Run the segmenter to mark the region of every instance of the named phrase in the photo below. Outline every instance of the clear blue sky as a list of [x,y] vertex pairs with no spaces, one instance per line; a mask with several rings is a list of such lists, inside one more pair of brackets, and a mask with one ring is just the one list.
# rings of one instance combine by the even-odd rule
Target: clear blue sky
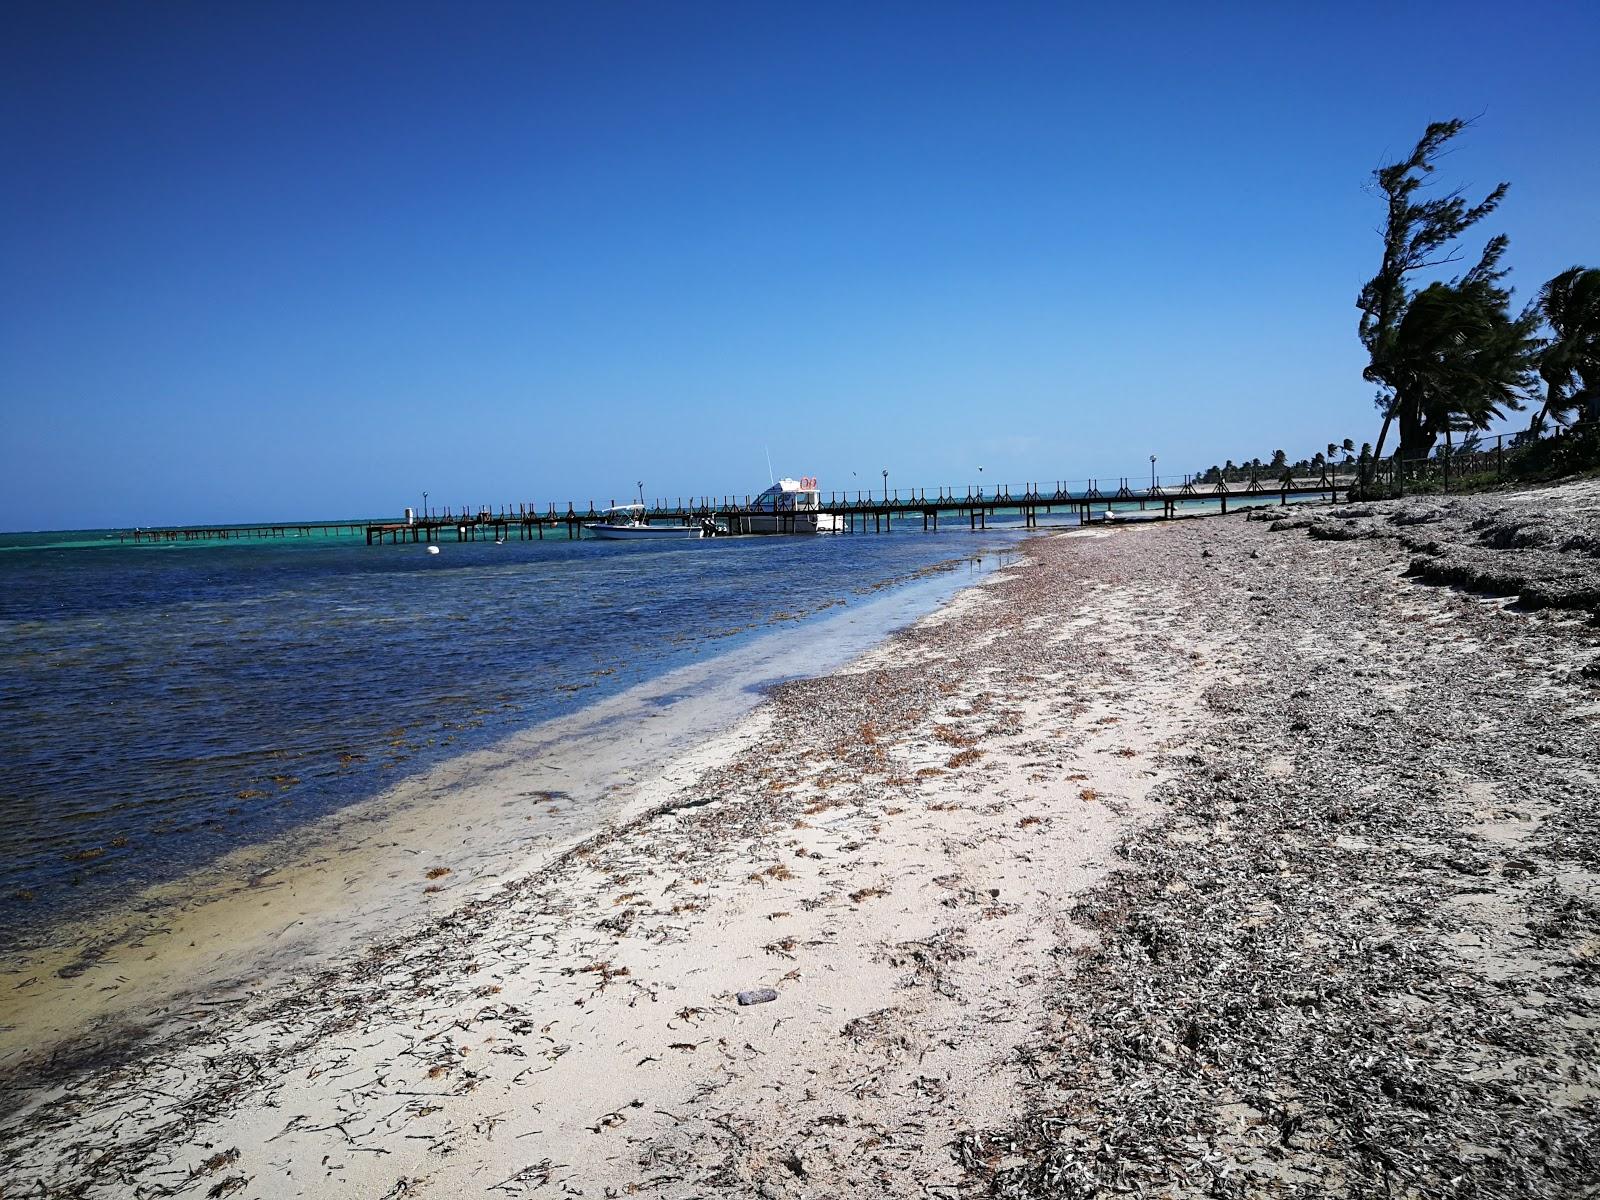
[[1519,301],[1567,265],[1600,263],[1600,7],[1575,4],[944,5],[938,4],[219,4],[9,4],[0,41],[0,366],[0,526],[30,528],[396,512],[427,487],[435,504],[623,498],[640,477],[650,495],[758,489],[773,465],[848,488],[890,469],[892,485],[1042,479],[1168,471],[1376,436],[1352,299],[1376,262],[1379,203],[1364,187],[1374,164],[1406,150],[1430,118],[1480,115],[1444,173],[1479,192],[1509,178],[1512,195],[1489,227],[1509,232]]

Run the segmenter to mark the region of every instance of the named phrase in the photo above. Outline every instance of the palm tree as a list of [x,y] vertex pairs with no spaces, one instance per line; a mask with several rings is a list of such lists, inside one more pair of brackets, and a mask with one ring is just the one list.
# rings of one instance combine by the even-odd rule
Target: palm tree
[[1600,269],[1575,266],[1546,282],[1535,303],[1538,314],[1555,335],[1545,340],[1538,352],[1538,370],[1546,387],[1545,400],[1530,428],[1542,428],[1548,419],[1565,425],[1568,412],[1576,408],[1587,419],[1600,418]]
[[1497,237],[1476,267],[1458,280],[1432,283],[1414,296],[1395,333],[1389,360],[1402,459],[1426,458],[1441,435],[1449,441],[1454,432],[1486,428],[1508,410],[1521,409],[1533,382],[1532,358],[1536,345],[1537,316],[1528,312],[1514,318],[1508,310],[1510,291],[1499,284],[1505,272],[1496,269],[1505,242]]
[[[1469,122],[1454,119],[1430,124],[1408,158],[1378,168],[1372,175],[1387,204],[1382,261],[1378,271],[1363,287],[1356,302],[1361,314],[1358,333],[1371,358],[1363,377],[1380,386],[1376,399],[1383,418],[1372,463],[1382,456],[1391,423],[1403,417],[1397,374],[1405,365],[1395,360],[1399,328],[1415,298],[1407,283],[1416,273],[1455,261],[1460,255],[1453,245],[1465,231],[1496,210],[1510,186],[1501,182],[1479,204],[1469,206],[1459,190],[1425,199],[1418,196],[1450,141],[1468,127]],[[1497,257],[1504,239],[1493,239],[1484,257]]]

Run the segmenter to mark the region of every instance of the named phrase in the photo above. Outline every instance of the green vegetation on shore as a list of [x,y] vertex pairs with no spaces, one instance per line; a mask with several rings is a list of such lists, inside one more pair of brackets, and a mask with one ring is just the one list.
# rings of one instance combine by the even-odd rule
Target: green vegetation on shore
[[[1505,260],[1510,241],[1503,233],[1490,236],[1470,269],[1453,277],[1414,281],[1464,259],[1461,238],[1495,212],[1511,186],[1502,181],[1474,204],[1458,188],[1439,195],[1424,195],[1439,158],[1469,123],[1459,118],[1430,124],[1407,157],[1374,169],[1374,186],[1386,205],[1381,264],[1357,296],[1359,338],[1369,354],[1363,377],[1378,387],[1374,400],[1382,419],[1375,443],[1329,443],[1327,451],[1291,464],[1281,449],[1270,460],[1212,466],[1197,477],[1205,483],[1315,476],[1336,465],[1356,469],[1356,495],[1372,499],[1406,490],[1548,479],[1600,467],[1600,268],[1573,266],[1549,280],[1520,312],[1514,311]],[[1522,410],[1534,413],[1525,432],[1484,439],[1496,423]]]
[[[1461,118],[1430,124],[1407,158],[1376,168],[1373,178],[1387,208],[1380,267],[1358,294],[1359,335],[1370,356],[1363,377],[1378,386],[1375,402],[1383,418],[1373,453],[1361,464],[1364,489],[1376,491],[1376,471],[1392,428],[1397,430],[1396,465],[1403,482],[1404,465],[1430,459],[1442,439],[1445,457],[1454,452],[1456,435],[1485,432],[1510,412],[1535,408],[1533,422],[1518,446],[1566,430],[1576,417],[1580,426],[1600,421],[1600,270],[1575,266],[1545,284],[1535,301],[1514,314],[1504,261],[1510,240],[1501,233],[1488,238],[1475,264],[1463,274],[1413,287],[1412,277],[1461,260],[1460,238],[1497,209],[1510,187],[1504,181],[1473,205],[1456,189],[1435,197],[1421,194],[1447,144],[1468,126]],[[1594,445],[1594,437],[1585,435],[1564,456],[1548,451],[1536,457],[1549,465],[1565,457],[1574,470],[1588,464],[1586,455],[1570,453]]]

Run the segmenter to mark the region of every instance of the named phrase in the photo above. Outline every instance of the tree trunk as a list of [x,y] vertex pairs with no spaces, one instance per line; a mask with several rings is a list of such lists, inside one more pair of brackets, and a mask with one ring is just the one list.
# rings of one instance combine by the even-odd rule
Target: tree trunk
[[1394,415],[1392,404],[1387,410],[1370,460],[1365,469],[1365,477],[1362,482],[1364,486],[1370,485],[1375,475],[1378,463],[1381,462],[1384,444]]
[[1400,441],[1398,456],[1403,461],[1413,461],[1426,458],[1432,450],[1437,440],[1437,433],[1429,429],[1420,405],[1405,405],[1399,409]]
[[1530,424],[1530,432],[1542,426],[1547,418],[1560,422],[1560,417],[1570,402],[1564,397],[1560,381],[1546,378],[1547,392],[1543,406]]

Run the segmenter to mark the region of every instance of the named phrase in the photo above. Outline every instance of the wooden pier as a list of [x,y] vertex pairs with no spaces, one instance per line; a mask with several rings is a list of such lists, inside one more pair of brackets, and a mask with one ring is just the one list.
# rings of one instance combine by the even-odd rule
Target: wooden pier
[[354,536],[369,528],[368,523],[359,521],[259,524],[233,526],[213,526],[138,528],[117,531],[118,541],[123,543],[150,544],[220,540],[250,540],[326,536]]
[[[1126,477],[1103,489],[1095,479],[1076,489],[1059,482],[1049,489],[1035,482],[1014,493],[1008,484],[993,490],[940,488],[896,490],[888,494],[829,492],[816,511],[841,518],[847,532],[885,532],[921,518],[923,531],[934,532],[952,520],[973,530],[986,528],[988,520],[1001,512],[1021,514],[1026,528],[1038,528],[1041,518],[1059,513],[1081,522],[1115,517],[1118,508],[1128,513],[1135,504],[1152,519],[1177,517],[1183,507],[1218,505],[1224,514],[1231,504],[1289,503],[1292,498],[1326,497],[1335,501],[1356,482],[1355,478],[1325,472],[1317,478],[1205,483],[1186,481],[1180,485],[1132,487]],[[605,519],[591,500],[583,510],[569,502],[564,509],[524,504],[457,512],[449,508],[404,522],[375,522],[365,526],[366,544],[493,540],[543,540],[548,536],[581,539],[584,525]],[[774,514],[753,506],[754,497],[722,495],[659,500],[647,506],[642,515],[649,524],[688,525],[712,519],[733,534],[746,532],[750,518]]]
[[[816,511],[841,518],[846,532],[884,532],[920,521],[923,531],[935,532],[953,522],[978,531],[1000,513],[1021,514],[1026,528],[1038,528],[1042,519],[1058,513],[1077,523],[1131,512],[1134,505],[1150,519],[1171,518],[1196,505],[1216,505],[1226,514],[1230,504],[1288,503],[1293,498],[1327,497],[1335,501],[1357,481],[1354,476],[1324,472],[1318,478],[1238,481],[1133,487],[1126,477],[1104,488],[1098,479],[1077,486],[1030,484],[1014,491],[1008,484],[991,490],[985,487],[896,489],[884,494],[830,491]],[[591,500],[584,507],[522,504],[473,510],[442,509],[404,521],[279,522],[229,526],[139,528],[117,531],[119,543],[145,544],[364,536],[367,545],[453,541],[581,539],[584,525],[605,517]],[[643,519],[654,524],[697,524],[709,518],[733,534],[746,533],[751,517],[774,515],[753,505],[754,496],[723,495],[657,500],[644,509]]]

